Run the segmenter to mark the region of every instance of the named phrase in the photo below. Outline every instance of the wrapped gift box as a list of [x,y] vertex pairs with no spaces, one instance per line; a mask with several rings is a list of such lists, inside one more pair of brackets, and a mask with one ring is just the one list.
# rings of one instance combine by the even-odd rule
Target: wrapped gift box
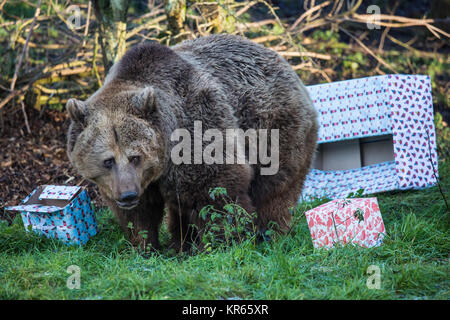
[[310,86],[306,87],[318,113],[319,128],[318,137],[318,151],[312,168],[305,181],[301,201],[324,197],[332,199],[342,199],[362,188],[365,194],[370,194],[399,189],[420,189],[435,185],[438,177],[438,161],[434,123],[431,84],[430,77],[422,75],[383,75]]
[[332,248],[336,243],[343,244],[351,243],[366,247],[373,247],[381,244],[385,233],[385,229],[379,207],[376,198],[361,198],[357,199],[340,199],[334,200],[310,210],[305,213],[313,242],[314,248]]
[[98,232],[97,224],[88,193],[84,188],[76,186],[63,186],[48,185],[37,187],[32,193],[23,200],[21,205],[8,207],[4,210],[16,211],[20,211],[26,231],[31,230],[39,234],[58,239],[68,244],[76,244],[83,245],[93,236]]

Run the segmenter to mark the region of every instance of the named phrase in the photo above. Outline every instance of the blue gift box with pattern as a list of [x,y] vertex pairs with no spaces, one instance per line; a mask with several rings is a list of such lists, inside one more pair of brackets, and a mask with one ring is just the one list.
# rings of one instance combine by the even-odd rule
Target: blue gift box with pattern
[[77,186],[64,186],[46,185],[38,187],[29,195],[23,200],[21,205],[8,207],[4,210],[19,211],[21,214],[25,229],[29,231],[31,230],[46,237],[58,239],[68,244],[84,245],[88,240],[98,232],[98,229],[94,212],[91,206],[90,198],[85,188]]

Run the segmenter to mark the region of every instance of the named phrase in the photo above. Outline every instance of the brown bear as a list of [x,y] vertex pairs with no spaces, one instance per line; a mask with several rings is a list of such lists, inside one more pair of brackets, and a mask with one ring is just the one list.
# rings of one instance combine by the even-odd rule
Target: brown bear
[[[158,231],[166,208],[168,216],[168,228],[177,249],[186,249],[194,241],[198,241],[205,222],[198,213],[206,205],[223,205],[218,198],[213,200],[208,193],[211,188],[224,187],[231,199],[249,212],[257,212],[255,225],[263,231],[272,220],[281,232],[288,230],[291,217],[290,210],[297,202],[316,147],[318,126],[316,111],[302,82],[287,62],[277,53],[238,36],[216,35],[183,42],[170,48],[156,43],[141,44],[132,48],[111,68],[102,87],[85,101],[70,99],[66,105],[71,121],[67,140],[67,150],[70,161],[83,177],[95,183],[132,243],[137,246],[143,241],[143,230],[147,231],[147,240],[154,249],[159,249]],[[238,142],[233,148],[216,149],[212,154],[236,161],[201,161],[201,154],[209,143],[203,135],[210,129],[216,134],[227,134],[230,129],[257,130],[278,133],[273,135],[260,136],[258,147],[265,143],[276,161],[272,171],[264,174],[263,170],[268,168],[268,162],[255,157],[250,161],[250,148]],[[174,161],[174,149],[179,148],[180,136],[174,137],[178,129],[193,136],[194,142],[185,141],[188,148],[181,153],[185,162]],[[239,158],[239,152],[245,149],[245,159]],[[129,222],[133,222],[133,229],[128,228]]]

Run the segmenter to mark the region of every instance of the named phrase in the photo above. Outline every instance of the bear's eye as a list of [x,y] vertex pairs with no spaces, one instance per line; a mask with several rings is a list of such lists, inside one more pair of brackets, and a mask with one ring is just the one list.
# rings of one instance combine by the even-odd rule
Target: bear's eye
[[140,156],[132,156],[129,158],[129,162],[135,165],[136,167],[140,162]]
[[104,161],[103,163],[105,168],[110,169],[112,168],[115,163],[115,162],[114,158],[110,158],[105,160]]

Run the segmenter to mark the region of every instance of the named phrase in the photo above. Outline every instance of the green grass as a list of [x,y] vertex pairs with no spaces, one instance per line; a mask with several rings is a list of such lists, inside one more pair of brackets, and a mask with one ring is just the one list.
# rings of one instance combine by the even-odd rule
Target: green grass
[[[225,298],[260,299],[450,299],[450,272],[448,259],[450,250],[449,215],[437,186],[425,190],[388,193],[377,195],[387,232],[384,244],[377,248],[366,249],[348,246],[327,250],[314,250],[303,212],[313,205],[302,204],[297,207],[292,232],[273,241],[255,244],[249,241],[231,247],[193,256],[177,255],[165,252],[144,257],[129,246],[108,210],[98,212],[100,232],[83,247],[69,247],[53,239],[46,239],[24,231],[20,216],[8,227],[5,221],[0,223],[0,299],[218,299]],[[81,270],[81,289],[67,289],[66,282],[70,275],[66,271],[69,265],[78,265]],[[367,268],[371,265],[377,265],[381,271],[381,289],[367,289]],[[445,191],[450,189],[450,161],[440,162],[441,185]],[[167,230],[161,230],[163,242],[168,242]]]

